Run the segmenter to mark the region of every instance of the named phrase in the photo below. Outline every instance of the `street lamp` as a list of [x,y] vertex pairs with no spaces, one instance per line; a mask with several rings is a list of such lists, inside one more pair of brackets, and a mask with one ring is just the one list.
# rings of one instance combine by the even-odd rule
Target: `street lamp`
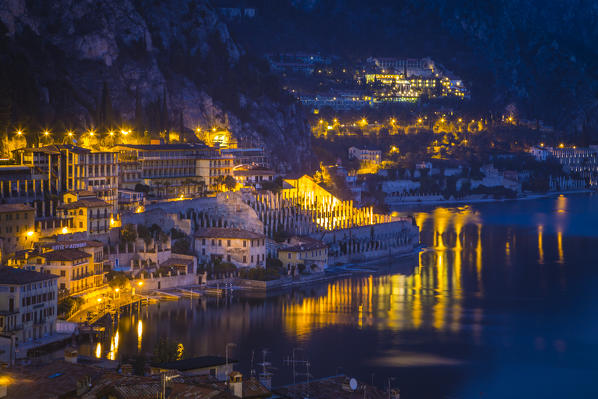
[[228,350],[229,346],[236,346],[236,344],[234,343],[227,343],[225,349],[225,358],[226,366],[228,366],[228,358],[229,360],[228,352],[229,354]]

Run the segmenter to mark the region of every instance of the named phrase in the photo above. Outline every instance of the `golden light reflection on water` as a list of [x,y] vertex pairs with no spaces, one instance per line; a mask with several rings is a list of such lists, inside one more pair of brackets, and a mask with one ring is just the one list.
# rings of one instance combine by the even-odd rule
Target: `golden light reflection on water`
[[143,331],[143,323],[141,319],[139,319],[137,325],[137,349],[139,353],[141,350],[142,341]]
[[461,327],[463,291],[463,259],[467,258],[471,262],[475,259],[478,288],[481,292],[482,252],[482,227],[478,215],[467,206],[456,209],[438,208],[431,213],[418,213],[413,216],[420,227],[425,224],[431,250],[420,252],[412,273],[365,277],[336,281],[329,284],[324,295],[293,300],[283,306],[284,329],[287,334],[305,339],[316,329],[337,325],[357,324],[358,328],[368,328],[397,330],[427,328],[439,330],[459,331]]
[[557,242],[558,258],[557,262],[562,265],[564,262],[563,240],[563,233],[560,229],[557,232]]
[[541,264],[545,263],[544,262],[544,253],[543,240],[543,236],[544,226],[540,224],[539,226],[538,224],[538,253],[539,257],[538,262]]

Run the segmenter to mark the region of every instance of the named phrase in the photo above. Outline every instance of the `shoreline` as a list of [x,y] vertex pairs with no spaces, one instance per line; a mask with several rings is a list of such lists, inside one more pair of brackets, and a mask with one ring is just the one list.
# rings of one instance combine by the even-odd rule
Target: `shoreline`
[[514,198],[475,198],[456,200],[442,200],[420,201],[411,201],[399,202],[391,204],[387,204],[392,210],[396,210],[395,208],[405,205],[413,206],[414,205],[424,206],[433,205],[442,205],[465,204],[486,203],[510,201],[529,200],[548,198],[555,196],[571,194],[589,194],[597,192],[596,190],[586,189],[582,190],[570,190],[566,191],[550,192],[542,194],[530,194]]

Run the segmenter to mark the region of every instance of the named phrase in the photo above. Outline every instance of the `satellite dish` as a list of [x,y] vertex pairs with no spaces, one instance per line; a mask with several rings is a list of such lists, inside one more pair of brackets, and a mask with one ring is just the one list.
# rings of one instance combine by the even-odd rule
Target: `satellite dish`
[[355,378],[351,378],[349,383],[351,390],[355,391],[357,389],[358,385],[357,380]]

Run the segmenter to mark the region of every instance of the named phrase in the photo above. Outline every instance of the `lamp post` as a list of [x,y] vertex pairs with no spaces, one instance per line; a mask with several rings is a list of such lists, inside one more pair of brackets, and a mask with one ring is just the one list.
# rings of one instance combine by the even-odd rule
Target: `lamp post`
[[228,362],[229,358],[228,353],[229,353],[228,350],[229,346],[236,346],[236,344],[234,343],[227,343],[225,349],[225,359],[226,367],[228,366]]

